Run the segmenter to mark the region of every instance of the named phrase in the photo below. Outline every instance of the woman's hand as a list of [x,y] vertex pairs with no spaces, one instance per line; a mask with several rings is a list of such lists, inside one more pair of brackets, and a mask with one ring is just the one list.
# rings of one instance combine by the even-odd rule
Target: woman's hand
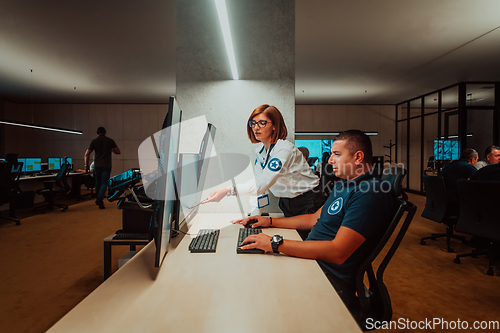
[[272,237],[263,233],[259,234],[251,235],[246,238],[242,243],[241,249],[243,250],[257,248],[265,251],[266,252],[272,252],[272,246],[270,241]]
[[211,193],[207,199],[203,201],[203,204],[211,202],[219,202],[226,196],[227,192],[227,188],[220,188]]
[[241,224],[245,226],[249,223],[253,224],[252,225],[252,228],[261,227],[269,227],[270,225],[270,219],[266,217],[258,216],[260,215],[256,215],[243,219],[241,219],[230,221],[234,224],[238,224],[237,223]]

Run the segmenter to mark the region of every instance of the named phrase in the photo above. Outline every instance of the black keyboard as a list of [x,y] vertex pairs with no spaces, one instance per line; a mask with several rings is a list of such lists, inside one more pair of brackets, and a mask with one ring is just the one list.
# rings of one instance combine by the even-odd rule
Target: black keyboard
[[115,239],[132,239],[147,240],[149,235],[147,234],[149,233],[118,233],[112,238]]
[[191,244],[190,242],[189,249],[192,254],[193,253],[216,252],[216,248],[219,235],[220,231],[219,229],[200,229],[196,237],[197,238],[192,239]]
[[265,251],[257,248],[251,249],[242,250],[241,247],[241,243],[249,236],[253,234],[258,234],[262,232],[263,231],[259,228],[239,228],[239,233],[237,245],[237,253],[265,253]]

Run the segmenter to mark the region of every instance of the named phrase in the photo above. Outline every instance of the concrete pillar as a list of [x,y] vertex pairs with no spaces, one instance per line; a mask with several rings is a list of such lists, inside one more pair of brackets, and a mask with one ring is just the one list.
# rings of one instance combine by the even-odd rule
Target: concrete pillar
[[[248,118],[252,111],[261,104],[275,105],[283,114],[288,130],[288,139],[293,142],[295,127],[295,1],[285,0],[254,0],[250,1],[226,0],[238,71],[240,79],[233,81],[214,1],[204,0],[176,0],[177,49],[176,54],[176,97],[183,112],[183,120],[205,115],[208,121],[216,126],[217,132],[214,144],[218,153],[241,153],[249,155],[251,162],[255,160],[255,145],[249,141],[246,130]],[[204,209],[211,211],[235,211],[237,207],[233,198],[226,198],[221,203],[205,205]],[[280,212],[274,199],[270,211]],[[248,171],[238,180],[242,181],[250,175]],[[247,211],[247,200],[243,198],[243,203]]]

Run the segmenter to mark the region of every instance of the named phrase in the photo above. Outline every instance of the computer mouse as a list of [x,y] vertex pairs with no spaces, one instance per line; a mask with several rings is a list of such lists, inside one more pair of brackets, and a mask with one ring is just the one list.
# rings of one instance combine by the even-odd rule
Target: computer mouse
[[[258,222],[256,221],[249,221],[245,226],[245,228],[252,228],[252,226],[256,223]],[[260,228],[258,225],[256,228]]]

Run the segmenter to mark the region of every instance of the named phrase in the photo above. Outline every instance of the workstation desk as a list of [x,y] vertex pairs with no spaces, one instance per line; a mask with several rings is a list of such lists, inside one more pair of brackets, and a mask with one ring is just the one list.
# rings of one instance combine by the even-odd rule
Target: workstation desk
[[[171,240],[168,252],[160,269],[154,267],[155,253],[154,241],[150,243],[51,328],[49,332],[209,332],[362,332],[327,279],[316,261],[272,254],[236,254],[236,247],[239,225],[233,225],[229,221],[238,218],[238,214],[212,214],[204,213],[196,215],[189,229],[189,234],[196,234],[200,228],[219,228],[220,232],[216,253],[190,253],[188,247],[192,236],[180,234]],[[289,239],[301,240],[295,230],[269,228],[262,231],[268,235],[280,234]]]
[[[57,173],[51,173],[49,174],[37,174],[36,176],[24,175],[19,178],[19,185],[22,191],[35,191],[43,188],[43,181],[51,180],[56,178]],[[69,172],[67,177],[68,181],[68,185],[71,187],[71,191],[68,195],[68,197],[73,198],[80,200],[82,199],[81,194],[81,184],[82,186],[81,177],[91,173],[87,173],[72,171],[74,172]],[[34,203],[39,203],[44,201],[42,196],[36,195]]]

